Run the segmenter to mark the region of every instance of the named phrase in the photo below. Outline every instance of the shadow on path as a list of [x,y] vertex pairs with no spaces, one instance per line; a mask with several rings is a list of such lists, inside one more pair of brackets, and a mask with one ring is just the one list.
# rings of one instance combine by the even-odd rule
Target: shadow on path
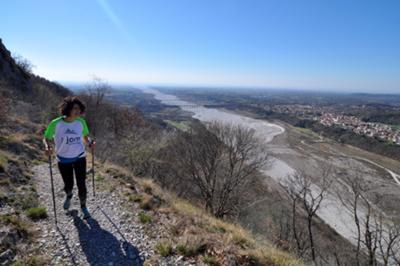
[[78,216],[78,212],[75,210],[70,212],[70,214],[73,218],[74,224],[78,232],[80,244],[81,248],[87,259],[88,265],[108,265],[106,266],[115,265],[113,266],[120,265],[139,266],[143,265],[137,248],[127,241],[118,228],[110,219],[107,215],[107,217],[122,237],[123,241],[119,241],[117,237],[110,232],[102,228],[94,218],[91,218],[85,221]]
[[65,235],[62,231],[58,225],[56,225],[56,228],[59,234],[61,235],[63,242],[64,245],[67,250],[69,256],[73,265],[77,265],[75,256],[71,249],[71,248],[68,243],[68,240]]

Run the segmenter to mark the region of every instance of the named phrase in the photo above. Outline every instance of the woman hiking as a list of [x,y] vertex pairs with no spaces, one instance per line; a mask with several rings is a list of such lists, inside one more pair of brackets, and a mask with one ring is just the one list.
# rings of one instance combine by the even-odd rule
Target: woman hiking
[[44,134],[45,153],[50,157],[54,151],[49,141],[54,139],[56,155],[59,170],[64,183],[64,189],[66,196],[63,206],[65,210],[69,209],[73,194],[72,192],[74,183],[73,172],[75,172],[75,177],[78,189],[78,194],[82,213],[85,220],[91,217],[86,205],[87,190],[86,185],[86,155],[84,142],[93,150],[95,146],[95,142],[89,138],[89,130],[85,120],[81,116],[85,111],[85,105],[75,96],[67,96],[59,106],[60,116],[51,121]]

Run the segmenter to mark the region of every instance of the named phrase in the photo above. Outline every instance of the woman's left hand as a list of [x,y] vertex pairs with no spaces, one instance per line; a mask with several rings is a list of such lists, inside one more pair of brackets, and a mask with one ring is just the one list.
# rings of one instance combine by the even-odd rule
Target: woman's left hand
[[96,141],[95,140],[91,140],[89,143],[89,149],[90,147],[93,151],[96,145]]

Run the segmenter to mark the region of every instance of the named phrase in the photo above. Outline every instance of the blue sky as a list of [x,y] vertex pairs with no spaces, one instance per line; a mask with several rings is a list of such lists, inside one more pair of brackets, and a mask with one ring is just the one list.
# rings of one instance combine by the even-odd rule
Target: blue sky
[[52,80],[75,82],[87,81],[95,75],[113,82],[130,83],[220,86],[243,86],[377,92],[400,92],[400,0],[374,0],[221,0],[101,0],[1,0],[0,37],[10,50],[27,58],[36,66],[34,72]]

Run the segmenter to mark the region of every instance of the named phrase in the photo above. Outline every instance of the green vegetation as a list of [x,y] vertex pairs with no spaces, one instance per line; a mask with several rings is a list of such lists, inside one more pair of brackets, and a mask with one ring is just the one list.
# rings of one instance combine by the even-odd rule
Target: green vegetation
[[306,135],[315,139],[318,139],[319,137],[319,135],[315,132],[307,128],[299,127],[295,127],[295,129]]
[[190,253],[188,248],[186,244],[178,244],[176,247],[177,252],[182,255],[186,257],[187,256],[191,256],[191,253]]
[[210,265],[218,265],[217,260],[214,256],[205,255],[203,258],[203,262]]
[[167,122],[170,125],[178,129],[183,131],[187,131],[189,128],[188,124],[186,123],[188,122],[182,121],[165,120],[163,121]]
[[139,217],[139,221],[144,224],[152,222],[152,217],[144,212],[140,212],[138,216]]
[[104,176],[98,174],[96,175],[95,176],[95,180],[99,182],[103,181],[104,180]]
[[129,194],[128,199],[130,200],[128,201],[138,202],[142,202],[143,198],[141,195],[137,194]]
[[34,207],[26,210],[26,215],[33,220],[37,220],[47,218],[47,212],[46,208],[42,207]]
[[157,252],[162,256],[165,257],[169,256],[173,254],[173,249],[171,245],[171,244],[164,242],[160,243],[158,243],[155,247]]

